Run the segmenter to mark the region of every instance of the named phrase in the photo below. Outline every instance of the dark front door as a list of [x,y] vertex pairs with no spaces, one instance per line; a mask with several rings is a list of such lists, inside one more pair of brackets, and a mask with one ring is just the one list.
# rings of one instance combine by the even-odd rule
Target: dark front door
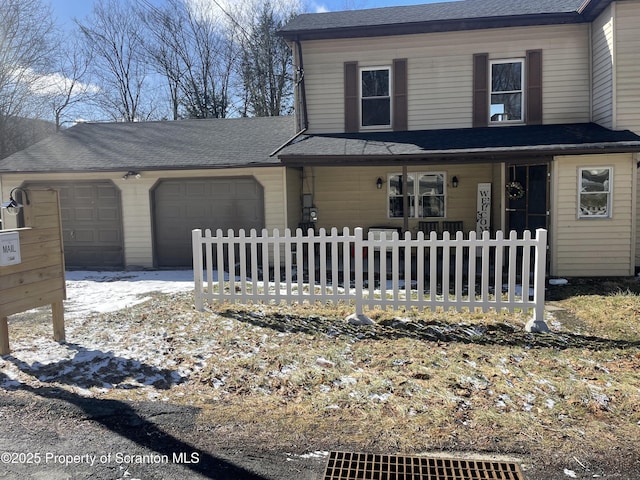
[[539,228],[548,229],[549,195],[549,163],[524,165],[514,164],[508,166],[506,191],[507,217],[507,231],[515,230],[520,235],[526,230],[530,230],[535,236],[535,230]]

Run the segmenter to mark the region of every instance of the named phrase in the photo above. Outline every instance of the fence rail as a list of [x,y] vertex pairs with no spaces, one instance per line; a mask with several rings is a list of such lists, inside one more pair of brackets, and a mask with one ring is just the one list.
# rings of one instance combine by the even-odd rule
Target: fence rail
[[547,230],[537,229],[534,237],[526,230],[520,239],[513,230],[506,239],[500,230],[493,239],[487,231],[479,237],[471,231],[466,239],[461,231],[453,237],[446,231],[440,239],[434,231],[427,237],[420,231],[414,239],[409,232],[402,236],[394,232],[388,239],[384,233],[365,238],[362,228],[338,230],[334,228],[329,232],[297,229],[294,234],[287,228],[282,235],[277,229],[270,233],[265,229],[259,235],[255,230],[234,232],[192,230],[196,307],[201,310],[206,302],[329,302],[354,304],[357,316],[363,316],[365,309],[385,308],[448,309],[533,310],[533,318],[526,328],[532,331],[547,331],[543,320]]

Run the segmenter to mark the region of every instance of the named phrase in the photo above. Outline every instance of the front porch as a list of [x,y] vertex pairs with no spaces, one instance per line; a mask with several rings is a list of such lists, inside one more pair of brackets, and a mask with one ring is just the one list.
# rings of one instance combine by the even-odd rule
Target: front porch
[[549,231],[549,261],[547,273],[552,276],[633,276],[636,257],[636,176],[634,153],[640,150],[640,138],[630,132],[609,130],[593,123],[564,125],[539,125],[443,130],[304,135],[276,153],[294,180],[287,182],[288,228],[320,229],[343,228],[385,229],[411,235],[462,231],[465,235],[516,231],[519,235],[542,228]]

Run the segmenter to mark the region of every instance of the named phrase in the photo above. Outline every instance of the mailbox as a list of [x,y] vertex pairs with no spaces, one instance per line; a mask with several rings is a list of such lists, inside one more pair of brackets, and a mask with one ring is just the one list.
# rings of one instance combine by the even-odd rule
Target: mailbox
[[8,232],[4,233],[0,232],[0,266],[7,266],[21,264],[20,243],[19,232]]

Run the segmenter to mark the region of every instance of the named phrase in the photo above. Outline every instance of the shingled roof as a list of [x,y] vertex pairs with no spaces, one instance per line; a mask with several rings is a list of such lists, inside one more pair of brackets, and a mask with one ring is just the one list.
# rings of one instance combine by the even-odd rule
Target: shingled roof
[[322,134],[301,136],[277,154],[288,165],[318,164],[363,165],[386,164],[397,161],[449,161],[457,159],[465,161],[489,161],[493,159],[503,160],[515,156],[547,156],[567,154],[636,152],[640,150],[640,136],[627,130],[621,131],[611,130],[593,123],[451,129],[393,132],[368,132],[348,134]]
[[611,0],[464,0],[428,4],[308,14],[301,14],[281,29],[280,35],[290,40],[306,40],[326,38],[342,38],[460,30],[509,26],[577,23],[591,20],[593,16],[604,9]]
[[82,123],[60,133],[51,136],[28,148],[0,161],[0,172],[60,172],[181,169],[238,167],[276,165],[280,162],[269,155],[293,136],[296,131],[293,117],[255,118],[211,119],[130,123]]

